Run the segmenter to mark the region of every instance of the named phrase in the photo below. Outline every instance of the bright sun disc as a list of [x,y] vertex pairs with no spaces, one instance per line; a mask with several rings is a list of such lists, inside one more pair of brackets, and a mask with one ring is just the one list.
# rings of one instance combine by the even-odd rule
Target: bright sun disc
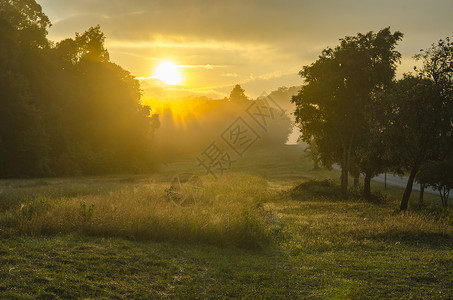
[[158,79],[168,85],[180,85],[183,81],[182,72],[181,74],[180,68],[179,66],[170,61],[162,61],[156,68],[154,72],[154,77]]

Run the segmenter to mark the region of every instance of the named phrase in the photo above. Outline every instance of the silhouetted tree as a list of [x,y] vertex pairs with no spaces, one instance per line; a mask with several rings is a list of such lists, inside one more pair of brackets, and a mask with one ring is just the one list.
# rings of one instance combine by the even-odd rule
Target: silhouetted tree
[[297,95],[301,87],[300,86],[296,86],[288,87],[282,86],[284,87],[280,87],[276,90],[270,92],[268,96],[270,98],[274,101],[284,110],[289,114],[294,112],[295,106],[291,101],[292,96]]
[[66,39],[54,46],[47,39],[47,29],[50,25],[49,20],[35,0],[5,0],[0,3],[0,177],[10,177],[90,174],[110,172],[137,171],[149,170],[154,161],[152,150],[152,134],[158,123],[157,117],[150,115],[150,109],[141,105],[139,84],[130,73],[110,61],[108,53],[104,46],[105,37],[99,26],[92,27],[82,34],[76,34],[75,39]]
[[245,90],[238,84],[237,83],[230,93],[229,99],[231,102],[238,103],[242,102],[247,101],[249,100],[247,96],[245,94]]
[[31,71],[33,66],[27,65],[25,57],[31,55],[46,44],[42,38],[46,31],[48,20],[42,13],[39,6],[33,1],[1,1],[0,6],[0,144],[0,177],[11,177],[34,176],[40,175],[46,172],[46,165],[48,161],[48,154],[47,137],[39,110],[36,104],[36,98],[30,91],[30,82],[26,75]]
[[451,157],[450,158],[442,161],[428,161],[423,163],[417,176],[417,180],[423,184],[431,187],[439,192],[442,206],[447,208],[450,191],[453,189],[453,161]]
[[420,76],[430,78],[437,84],[443,84],[450,87],[453,82],[453,41],[452,43],[448,37],[446,39],[442,39],[436,44],[432,44],[432,46],[426,50],[419,50],[422,52],[414,56],[416,59],[422,61],[422,68],[415,68],[415,70],[418,70]]
[[400,80],[387,92],[382,103],[388,119],[388,125],[385,129],[386,144],[391,150],[391,158],[393,170],[397,172],[404,170],[410,170],[408,182],[401,201],[400,210],[406,210],[413,185],[414,179],[422,164],[428,160],[436,160],[441,155],[443,151],[445,140],[442,136],[441,132],[451,126],[451,111],[446,110],[444,104],[444,97],[442,96],[440,87],[431,80],[418,77],[408,76]]
[[[389,151],[392,151],[385,143],[383,131],[387,122],[387,117],[382,108],[381,97],[374,95],[371,100],[365,108],[368,116],[363,119],[364,125],[364,129],[360,136],[359,142],[353,154],[353,160],[358,170],[359,175],[361,172],[364,176],[363,196],[366,198],[371,198],[371,179],[379,174],[384,172],[388,169],[390,164],[389,159]],[[381,90],[378,95],[386,92],[385,90]]]
[[[115,172],[121,170],[135,171],[146,168],[152,160],[151,139],[156,118],[149,118],[149,109],[140,104],[140,89],[138,81],[133,78],[130,73],[108,60],[109,55],[104,46],[105,37],[98,26],[89,29],[82,34],[76,34],[75,39],[67,39],[58,44],[54,50],[55,56],[59,58],[63,66],[62,75],[67,78],[69,83],[66,88],[67,97],[57,107],[65,109],[65,118],[59,121],[63,124],[64,132],[53,136],[65,136],[64,140],[54,141],[61,150],[54,154],[71,165],[77,165],[80,172],[84,174],[90,174],[102,172]],[[77,140],[77,147],[73,147],[73,140]],[[64,174],[68,171],[63,169]]]
[[396,66],[401,54],[394,50],[397,43],[404,36],[399,32],[391,33],[388,27],[376,33],[371,32],[341,39],[340,45],[334,48],[325,48],[318,60],[309,66],[305,66],[299,74],[304,78],[305,82],[298,95],[291,98],[297,107],[295,112],[296,120],[300,127],[303,141],[308,142],[314,137],[321,153],[321,160],[326,164],[335,161],[341,165],[342,171],[342,191],[346,196],[348,187],[348,176],[353,153],[361,142],[361,136],[369,131],[366,120],[369,115],[368,108],[373,96],[394,78]]
[[414,179],[421,166],[427,161],[443,161],[453,146],[453,86],[452,82],[453,76],[453,44],[448,38],[438,42],[414,57],[422,61],[422,67],[418,70],[418,77],[408,76],[397,83],[387,96],[391,98],[387,111],[390,126],[388,132],[390,136],[389,144],[392,148],[393,165],[395,170],[409,170],[410,174],[408,182],[401,201],[400,210],[406,211],[412,188]]
[[310,153],[310,155],[313,161],[314,166],[313,169],[315,170],[319,170],[320,155],[318,145],[317,147],[316,140],[313,138],[312,138],[305,149],[304,148],[304,152],[306,152]]
[[51,26],[51,23],[48,17],[43,13],[40,5],[34,0],[2,0],[0,3],[0,18],[7,22],[11,26],[15,33],[20,44],[24,46],[29,46],[42,48],[49,46],[49,42],[46,37],[47,35],[47,28]]

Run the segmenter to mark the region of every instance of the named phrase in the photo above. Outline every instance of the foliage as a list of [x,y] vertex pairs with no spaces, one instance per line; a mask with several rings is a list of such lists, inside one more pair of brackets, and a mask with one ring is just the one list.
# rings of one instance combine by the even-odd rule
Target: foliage
[[419,50],[422,52],[414,56],[416,59],[422,61],[422,68],[419,69],[415,68],[418,72],[420,76],[431,78],[436,84],[440,84],[451,85],[453,82],[453,41],[452,43],[448,37],[445,39],[440,39],[437,44],[432,44],[432,46],[426,50]]
[[401,32],[391,33],[388,27],[376,33],[371,32],[341,39],[340,45],[334,48],[325,48],[318,60],[309,66],[305,66],[299,74],[306,80],[298,95],[291,98],[297,107],[295,112],[296,120],[300,127],[302,140],[308,143],[313,137],[319,147],[322,164],[329,165],[337,161],[342,166],[342,184],[343,194],[347,193],[347,180],[352,161],[352,155],[360,144],[362,136],[369,131],[367,120],[374,95],[386,85],[390,84],[395,74],[396,64],[400,57],[400,53],[394,50],[396,43],[403,37]]
[[432,187],[439,192],[441,198],[441,202],[443,207],[447,207],[447,204],[450,192],[453,188],[453,161],[449,160],[445,160],[443,161],[428,161],[423,164],[422,165],[418,174],[417,175],[417,179],[419,182]]
[[[313,169],[315,170],[319,170],[320,155],[319,148],[316,143],[316,141],[313,137],[308,144],[308,146],[303,150],[306,152],[310,153],[310,155],[314,163],[314,165]],[[327,166],[327,168],[330,168],[332,166]]]
[[290,87],[282,86],[270,92],[267,97],[271,99],[277,103],[290,117],[293,122],[293,118],[294,119],[293,113],[295,109],[295,105],[291,102],[292,96],[297,95],[301,87],[302,86],[292,86]]
[[92,204],[87,208],[86,202],[85,201],[81,201],[80,204],[80,208],[79,212],[83,222],[89,222],[91,219],[92,218],[95,206],[95,204]]
[[[401,211],[406,209],[414,178],[418,169],[422,169],[418,175],[421,182],[426,183],[439,190],[442,203],[446,207],[450,188],[449,185],[451,168],[447,167],[450,163],[451,157],[445,160],[451,153],[451,148],[453,145],[453,44],[448,37],[445,40],[441,40],[426,50],[420,50],[421,53],[415,55],[415,59],[423,61],[420,69],[415,68],[418,73],[418,77],[432,82],[433,87],[432,98],[428,106],[428,116],[424,116],[421,121],[427,122],[429,125],[416,125],[420,128],[431,129],[431,137],[429,132],[425,131],[423,137],[418,138],[426,144],[421,147],[418,159],[413,159],[409,166],[407,162],[399,165],[411,169],[411,175],[405,192],[401,201]],[[430,95],[425,95],[425,97],[430,97]],[[421,105],[426,104],[422,101]]]
[[34,0],[8,0],[0,3],[0,95],[0,177],[14,177],[92,174],[150,170],[156,162],[152,152],[152,135],[157,125],[157,118],[151,118],[149,108],[141,106],[139,82],[125,70],[110,61],[108,53],[104,46],[105,37],[99,26],[92,27],[82,34],[76,33],[75,39],[66,39],[53,46],[47,39],[47,29],[50,25],[50,21]]
[[234,103],[238,103],[249,100],[247,96],[245,94],[245,90],[238,84],[237,83],[230,93],[229,100],[230,101]]
[[309,180],[311,181],[304,182],[298,185],[291,190],[291,194],[293,198],[298,199],[303,198],[309,195],[313,197],[313,196],[318,197],[326,197],[330,199],[338,197],[341,193],[341,189],[335,183],[330,180],[325,180],[321,181],[317,180]]
[[383,173],[388,170],[391,164],[390,159],[392,149],[386,142],[384,131],[387,121],[382,105],[382,99],[379,95],[387,92],[388,86],[387,88],[376,93],[372,98],[369,104],[365,108],[367,111],[368,117],[363,120],[365,129],[360,136],[360,141],[352,154],[353,160],[353,166],[356,169],[357,173],[355,178],[359,178],[361,172],[364,176],[364,183],[362,195],[366,198],[370,199],[372,198],[371,189],[371,179],[376,176]]
[[0,2],[0,21],[1,19],[4,26],[6,22],[10,26],[21,45],[27,47],[29,46],[42,48],[48,46],[49,42],[46,38],[47,32],[47,28],[51,26],[51,23],[48,17],[43,13],[40,5],[34,0],[4,0]]
[[453,115],[453,104],[445,95],[441,86],[430,79],[410,76],[406,76],[395,84],[384,97],[383,106],[386,111],[388,125],[385,130],[386,144],[392,150],[390,158],[395,171],[410,170],[410,176],[400,206],[400,210],[406,210],[414,179],[421,166],[425,161],[443,159],[451,144],[451,137],[453,133],[452,119]]

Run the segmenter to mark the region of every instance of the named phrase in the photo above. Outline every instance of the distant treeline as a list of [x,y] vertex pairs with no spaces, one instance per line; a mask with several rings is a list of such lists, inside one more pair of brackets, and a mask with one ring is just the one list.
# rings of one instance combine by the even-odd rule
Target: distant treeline
[[293,127],[289,114],[294,111],[294,105],[290,104],[291,96],[297,93],[298,87],[287,88],[283,87],[270,93],[262,102],[263,106],[254,111],[262,121],[267,121],[265,130],[254,121],[247,117],[247,113],[260,98],[253,100],[246,96],[245,91],[240,85],[236,85],[232,90],[228,98],[214,100],[207,97],[192,97],[184,99],[180,99],[178,103],[161,104],[162,108],[158,111],[159,115],[160,128],[156,131],[155,140],[155,149],[161,161],[167,162],[179,158],[183,155],[197,155],[220,136],[239,117],[244,117],[251,127],[260,137],[253,147],[280,145],[286,144]]
[[[127,71],[110,61],[108,52],[104,45],[105,37],[99,26],[92,27],[82,34],[76,33],[74,38],[65,39],[55,44],[47,39],[47,30],[52,24],[35,0],[5,0],[0,2],[0,178],[52,176],[70,176],[128,172],[144,172],[152,170],[158,163],[176,159],[182,154],[198,154],[225,130],[240,114],[244,114],[253,101],[244,94],[244,90],[238,85],[232,90],[230,97],[220,100],[205,98],[179,99],[182,104],[154,110],[142,104],[139,82]],[[259,133],[261,138],[258,145],[284,144],[292,130],[291,119],[285,114],[269,124],[265,131]],[[272,94],[284,109],[291,105],[289,101],[297,88],[280,88]],[[277,112],[268,111],[271,115]]]
[[155,163],[151,149],[153,132],[158,125],[156,118],[150,117],[150,110],[140,104],[140,84],[124,69],[109,61],[109,54],[104,47],[104,36],[99,27],[90,28],[84,34],[76,34],[75,38],[66,39],[54,45],[47,38],[47,29],[50,25],[50,21],[35,1],[15,0],[1,0],[0,5],[0,177],[53,176],[148,170]]

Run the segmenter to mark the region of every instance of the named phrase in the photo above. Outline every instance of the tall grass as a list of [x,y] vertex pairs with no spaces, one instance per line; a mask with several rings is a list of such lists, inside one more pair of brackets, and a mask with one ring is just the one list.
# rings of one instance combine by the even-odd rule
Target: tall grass
[[139,182],[125,185],[109,193],[90,193],[73,197],[38,196],[13,206],[0,213],[0,233],[11,234],[43,235],[75,232],[86,235],[123,237],[134,240],[165,240],[212,244],[222,246],[235,246],[245,248],[263,248],[269,241],[269,234],[267,226],[256,207],[259,202],[266,196],[266,182],[260,178],[248,175],[232,174],[215,181],[204,177],[204,195],[198,204],[186,207],[177,207],[166,199],[166,191],[168,183]]
[[401,244],[410,247],[422,247],[432,249],[450,249],[453,242],[453,219],[448,212],[440,213],[436,210],[431,211],[424,209],[403,213],[398,213],[397,202],[386,198],[380,201],[369,201],[353,195],[348,200],[342,197],[338,186],[328,181],[309,181],[298,185],[282,195],[281,200],[266,204],[266,209],[274,212],[286,225],[283,229],[283,234],[285,238],[282,243],[283,248],[288,249],[292,254],[333,251],[361,249],[382,250]]

